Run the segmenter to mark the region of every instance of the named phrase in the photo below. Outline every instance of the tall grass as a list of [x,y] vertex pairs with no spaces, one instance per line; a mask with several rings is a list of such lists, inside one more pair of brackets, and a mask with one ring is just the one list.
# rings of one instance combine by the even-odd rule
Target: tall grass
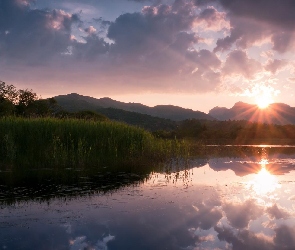
[[186,150],[181,142],[156,139],[148,132],[142,129],[115,122],[100,122],[72,119],[37,118],[29,119],[12,117],[0,118],[0,164],[7,166],[51,167],[56,166],[80,166],[101,166],[105,164],[126,164],[147,162],[161,160],[176,156],[185,154]]

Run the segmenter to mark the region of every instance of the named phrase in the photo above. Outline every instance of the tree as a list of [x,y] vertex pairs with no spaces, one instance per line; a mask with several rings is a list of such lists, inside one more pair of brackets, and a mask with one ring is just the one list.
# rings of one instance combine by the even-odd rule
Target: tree
[[54,115],[60,111],[60,107],[58,106],[57,102],[54,98],[44,99],[39,99],[36,93],[33,92],[33,90],[26,89],[24,90],[18,90],[12,85],[8,85],[4,82],[0,80],[0,116],[6,116],[16,114],[20,116],[28,116],[32,117],[41,116],[50,116]]
[[17,98],[17,93],[16,88],[12,85],[6,85],[6,83],[0,80],[0,116],[6,116],[11,115],[13,114],[15,110],[15,106],[14,103],[16,102]]
[[3,100],[0,100],[0,117],[2,116],[6,116],[13,115],[15,110],[15,105],[11,102],[5,99],[1,99]]
[[6,85],[6,83],[0,80],[0,102],[5,100],[10,102],[14,104],[16,103],[18,95],[16,88],[12,85]]
[[16,106],[17,114],[23,116],[30,116],[30,114],[34,113],[34,104],[38,99],[38,97],[36,93],[35,93],[31,90],[26,89],[24,90],[19,90],[17,91],[18,97],[18,101]]

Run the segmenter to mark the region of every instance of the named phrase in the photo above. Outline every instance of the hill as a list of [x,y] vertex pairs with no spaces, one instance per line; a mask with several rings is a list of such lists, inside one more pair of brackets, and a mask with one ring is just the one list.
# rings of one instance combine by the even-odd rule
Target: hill
[[[75,95],[70,98],[71,99],[56,97],[58,105],[64,110],[70,112],[77,112],[87,110],[93,111],[106,116],[111,119],[122,122],[132,125],[141,127],[151,131],[161,130],[170,131],[174,130],[177,126],[177,122],[171,120],[134,112],[124,110],[115,108],[104,108],[96,104],[95,101],[88,101],[79,98],[79,95],[75,99]],[[103,99],[109,99],[108,97]]]
[[270,104],[267,108],[263,109],[259,109],[256,105],[249,104],[241,102],[237,102],[233,107],[229,109],[224,107],[216,107],[210,110],[208,114],[213,117],[217,119],[222,121],[229,120],[245,120],[254,122],[283,125],[288,124],[295,124],[295,108],[285,104],[281,103],[276,103]]
[[106,108],[120,109],[121,110],[143,114],[166,119],[169,119],[173,121],[180,121],[188,119],[216,120],[208,114],[199,111],[195,111],[191,109],[187,109],[176,106],[170,105],[159,105],[154,107],[150,107],[139,103],[126,103],[117,101],[110,98],[103,98],[97,99],[92,97],[84,96],[74,93],[66,95],[61,95],[54,97],[62,108],[68,111],[74,112],[87,109],[90,110],[97,111],[97,109]]

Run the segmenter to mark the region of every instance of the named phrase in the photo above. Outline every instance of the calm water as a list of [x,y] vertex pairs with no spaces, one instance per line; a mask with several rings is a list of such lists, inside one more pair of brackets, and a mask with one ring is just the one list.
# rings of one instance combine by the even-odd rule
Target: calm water
[[69,169],[64,173],[51,174],[52,170],[48,169],[38,175],[35,170],[30,171],[27,178],[23,172],[15,177],[13,173],[5,171],[0,172],[1,181],[0,206],[0,249],[95,249],[99,250],[114,249],[242,249],[295,249],[295,151],[286,153],[270,151],[266,148],[261,154],[237,157],[207,158],[192,160],[186,169],[178,170],[179,165],[172,166],[169,171],[159,171],[148,173],[121,172],[117,174],[110,172],[98,172],[87,175],[78,171]]

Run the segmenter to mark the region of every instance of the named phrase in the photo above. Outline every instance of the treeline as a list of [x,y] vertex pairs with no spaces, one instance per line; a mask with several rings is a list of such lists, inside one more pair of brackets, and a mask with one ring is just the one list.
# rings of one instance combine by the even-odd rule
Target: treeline
[[50,116],[58,111],[58,106],[56,101],[54,98],[44,99],[39,98],[38,95],[31,90],[27,89],[17,89],[12,85],[8,85],[4,82],[0,80],[0,116],[9,116],[11,115],[27,117],[36,116]]
[[276,143],[276,140],[280,140],[281,144],[283,139],[287,143],[295,144],[295,125],[281,125],[269,124],[255,123],[243,120],[241,121],[218,121],[198,120],[193,119],[180,122],[175,130],[171,131],[165,131],[161,130],[153,133],[156,137],[165,138],[176,138],[181,139],[183,138],[197,140],[206,143],[213,143],[224,144],[229,143],[238,144],[261,143]]
[[28,117],[44,117],[67,118],[74,118],[88,120],[108,120],[108,118],[101,114],[91,111],[68,112],[62,109],[54,98],[42,99],[32,90],[26,89],[17,89],[12,85],[8,85],[4,82],[0,80],[0,117],[9,116]]

